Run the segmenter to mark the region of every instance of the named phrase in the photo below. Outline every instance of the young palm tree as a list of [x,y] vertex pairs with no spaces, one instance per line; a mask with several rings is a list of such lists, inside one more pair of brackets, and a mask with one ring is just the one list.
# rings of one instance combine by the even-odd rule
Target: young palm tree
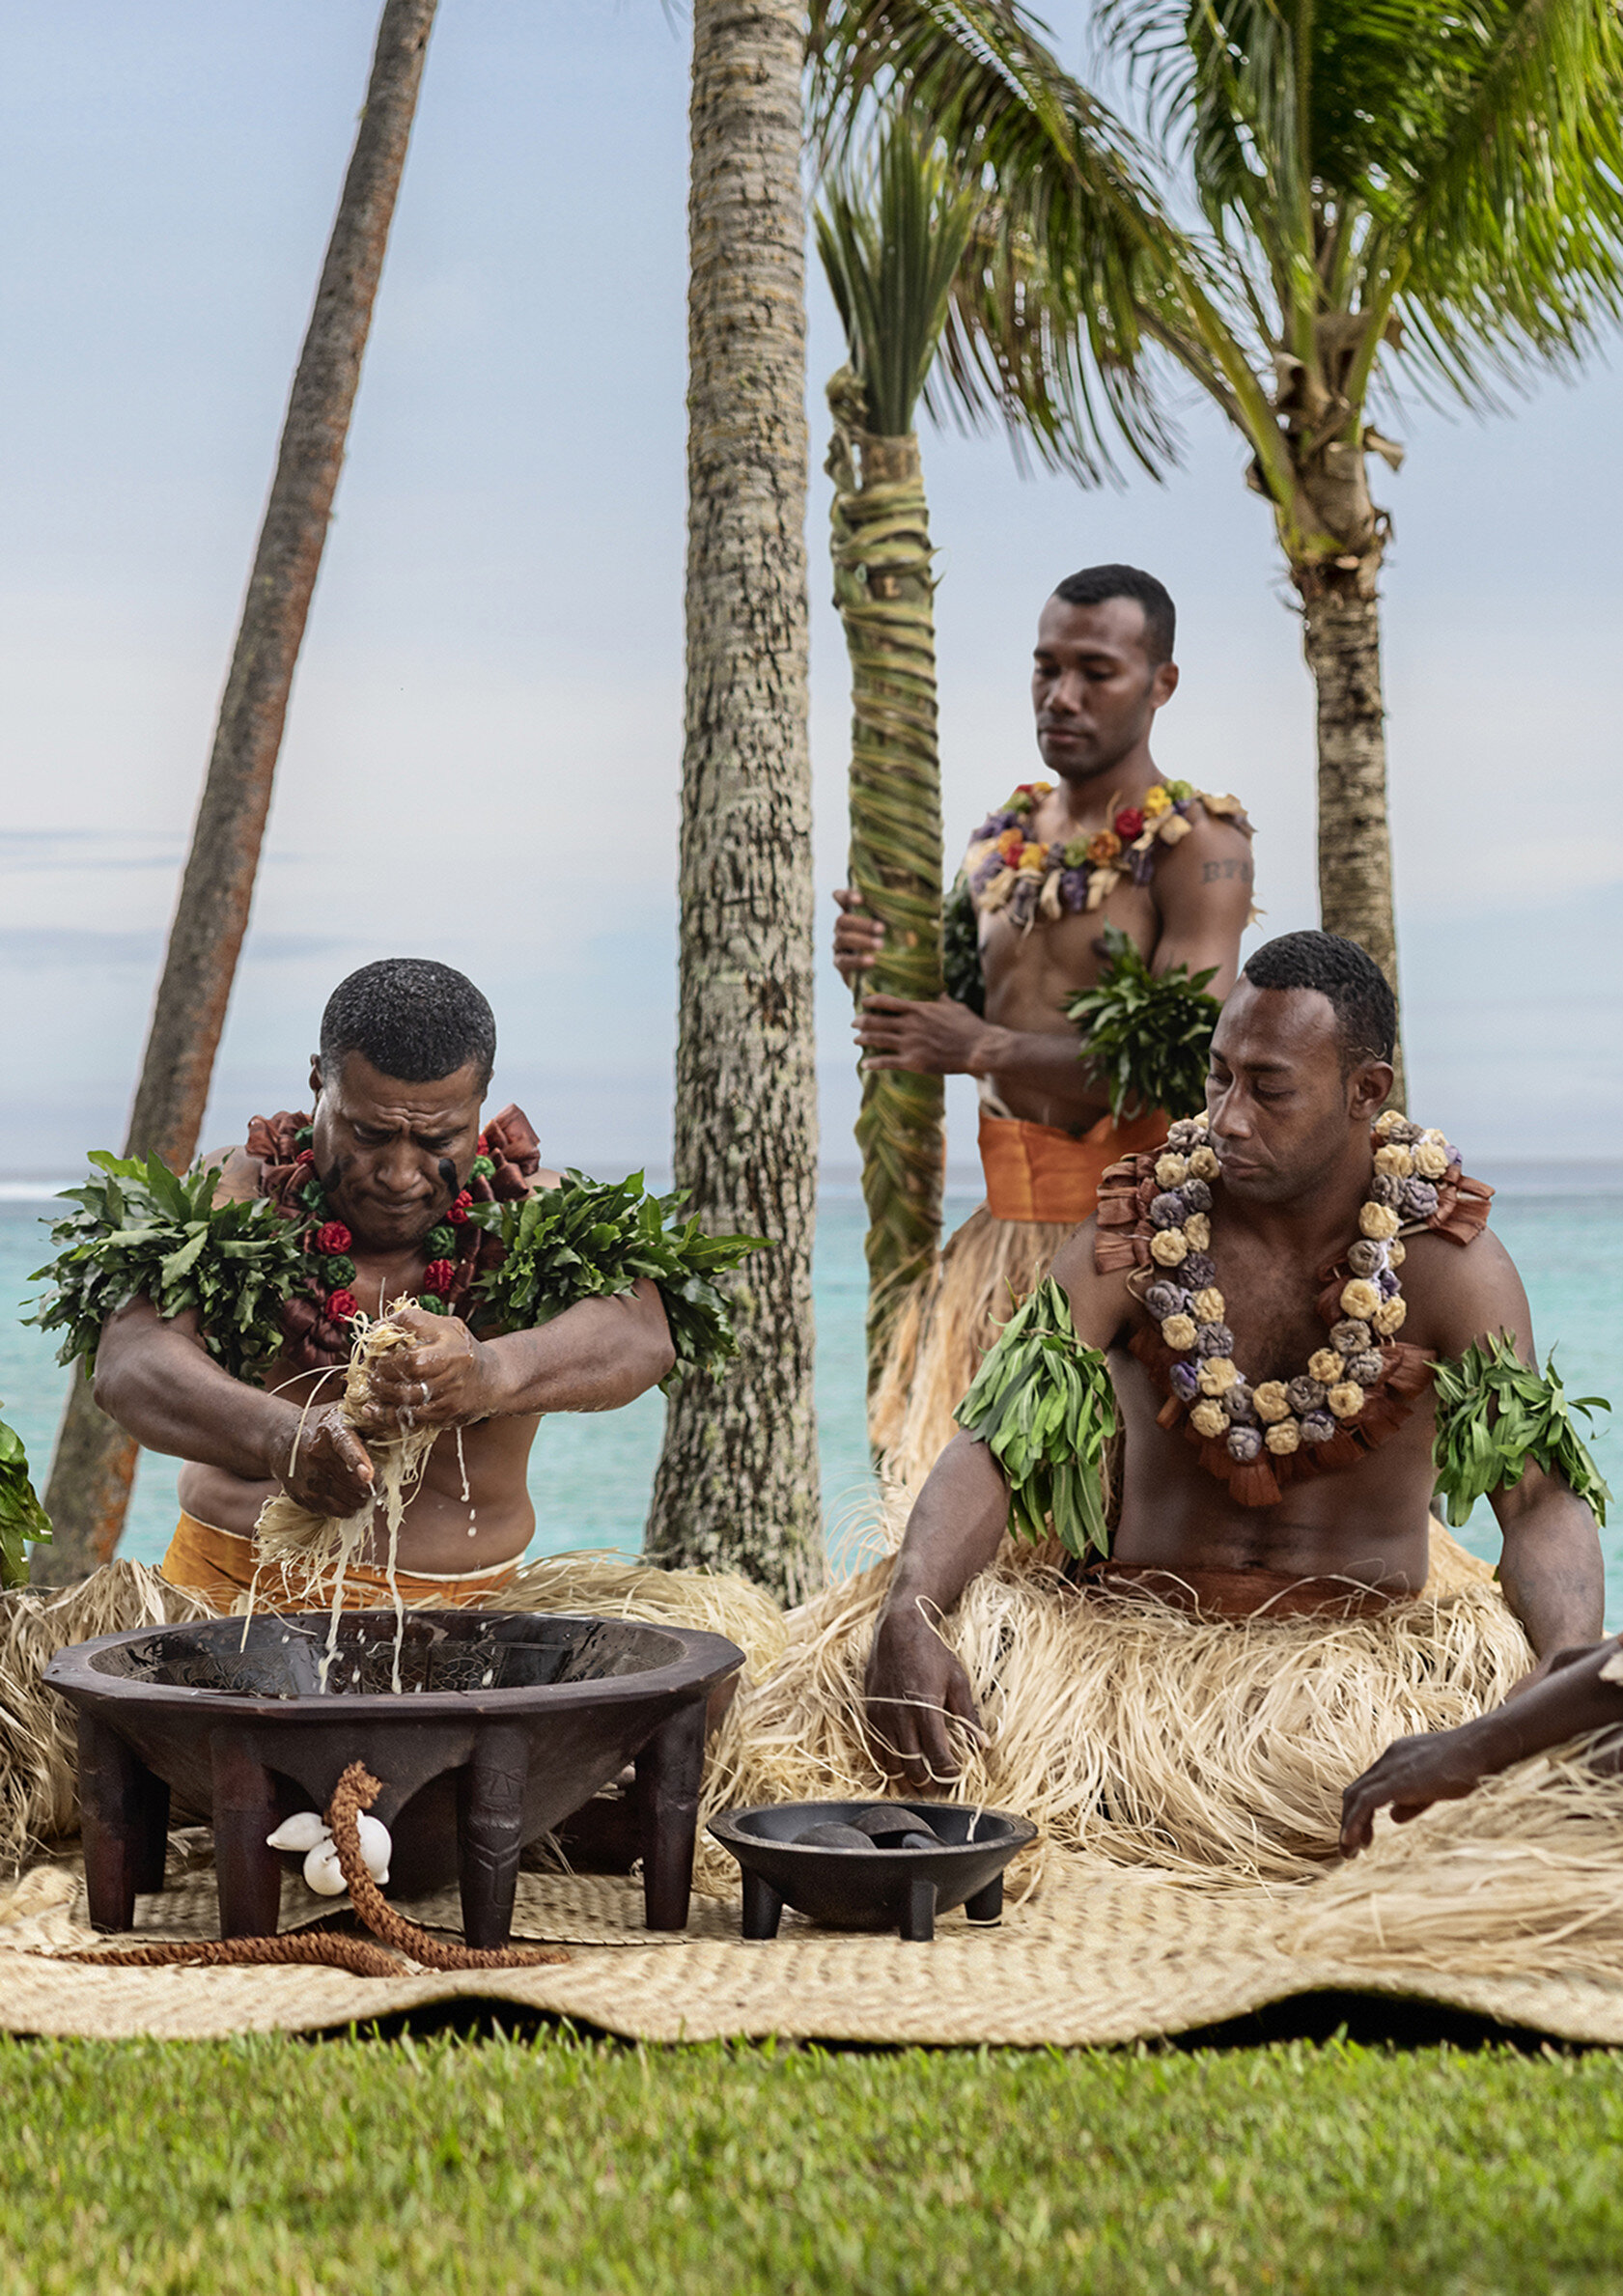
[[[126,1155],[157,1154],[179,1170],[195,1155],[214,1060],[248,917],[291,687],[329,521],[392,216],[401,181],[436,0],[385,0],[367,95],[290,401],[127,1131]],[[33,1576],[49,1583],[68,1583],[112,1556],[122,1533],[138,1449],[96,1406],[82,1372],[76,1368],[45,1494],[55,1543],[35,1553]]]
[[1249,483],[1267,498],[1302,611],[1305,653],[1318,694],[1320,889],[1323,925],[1361,941],[1396,985],[1378,590],[1389,521],[1370,494],[1368,456],[1397,466],[1402,453],[1370,421],[1371,395],[1402,371],[1476,410],[1493,405],[1493,380],[1576,356],[1601,319],[1617,312],[1623,266],[1623,15],[1604,0],[1110,0],[1102,28],[1141,74],[1157,137],[1184,154],[1203,227],[1164,247],[1158,287],[1142,305],[1143,329],[1215,398],[1253,450]]
[[[846,634],[853,684],[850,884],[886,930],[885,945],[865,985],[881,993],[925,999],[941,994],[941,829],[931,543],[914,413],[947,320],[954,278],[970,246],[980,199],[977,187],[955,182],[904,119],[890,123],[880,144],[870,200],[847,178],[832,182],[815,217],[818,245],[847,337],[851,362],[830,380],[833,591]],[[933,1270],[939,1238],[944,1103],[942,1078],[900,1071],[864,1074],[857,1132],[869,1220],[868,1387],[873,1396],[897,1319]]]

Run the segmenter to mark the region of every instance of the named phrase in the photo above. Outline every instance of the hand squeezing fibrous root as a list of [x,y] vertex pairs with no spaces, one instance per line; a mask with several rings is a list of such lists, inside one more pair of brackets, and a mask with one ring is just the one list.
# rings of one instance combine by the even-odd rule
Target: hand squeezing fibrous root
[[[317,1592],[331,1603],[326,1664],[330,1666],[350,1565],[373,1533],[378,1503],[382,1506],[388,1543],[385,1569],[398,1623],[392,1689],[401,1690],[399,1655],[405,1617],[396,1579],[399,1535],[408,1498],[420,1480],[440,1428],[413,1428],[404,1413],[398,1434],[363,1438],[376,1471],[372,1494],[353,1515],[344,1518],[315,1516],[283,1491],[264,1504],[255,1527],[255,1575],[247,1608],[251,1616],[264,1580],[271,1601]],[[390,1349],[418,1345],[414,1335],[388,1319],[367,1324],[357,1318],[357,1334],[347,1373],[341,1409],[351,1425],[358,1425],[360,1411],[368,1399],[372,1366]],[[394,1302],[389,1312],[412,1303],[405,1298]]]
[[357,1822],[383,1789],[358,1760],[348,1765],[336,1788],[325,1817],[355,1912],[380,1944],[316,1931],[295,1931],[286,1935],[217,1941],[182,1941],[85,1949],[66,1958],[107,1967],[327,1965],[366,1976],[400,1976],[408,1974],[395,1954],[404,1954],[421,1967],[443,1971],[518,1968],[567,1964],[573,1956],[560,1948],[539,1945],[482,1950],[440,1940],[390,1907],[369,1872]]

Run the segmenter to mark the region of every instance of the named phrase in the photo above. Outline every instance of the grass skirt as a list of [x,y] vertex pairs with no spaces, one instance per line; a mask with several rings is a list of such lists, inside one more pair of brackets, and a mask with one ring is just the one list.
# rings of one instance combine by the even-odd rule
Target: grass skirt
[[1057,1250],[1074,1231],[1074,1225],[994,1219],[983,1204],[954,1234],[945,1247],[935,1281],[917,1291],[898,1318],[887,1358],[870,1406],[870,1435],[892,1478],[905,1488],[917,1489],[955,1432],[954,1414],[1004,1322],[1047,1272]]
[[[1038,1823],[1043,1845],[1225,1883],[1303,1881],[1333,1855],[1343,1787],[1401,1734],[1448,1728],[1497,1703],[1531,1662],[1527,1642],[1497,1589],[1462,1567],[1420,1598],[1371,1617],[1263,1617],[1238,1622],[1193,1616],[1148,1597],[1078,1591],[1061,1579],[1058,1553],[1006,1544],[997,1563],[974,1582],[940,1630],[968,1674],[989,1740],[983,1748],[962,1741],[965,1763],[954,1796],[1017,1811]],[[877,1795],[887,1789],[862,1727],[862,1674],[892,1565],[887,1560],[831,1589],[794,1615],[794,1636],[780,1663],[734,1705],[717,1750],[713,1798],[725,1804]]]

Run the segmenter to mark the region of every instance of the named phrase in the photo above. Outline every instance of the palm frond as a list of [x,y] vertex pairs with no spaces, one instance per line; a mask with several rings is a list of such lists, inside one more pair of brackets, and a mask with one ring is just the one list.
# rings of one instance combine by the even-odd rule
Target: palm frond
[[1413,153],[1408,184],[1402,305],[1424,315],[1434,335],[1432,356],[1468,398],[1474,396],[1471,362],[1512,372],[1529,356],[1571,356],[1598,322],[1623,310],[1623,17],[1610,0],[1501,0],[1461,14],[1438,61],[1437,117]]
[[892,438],[909,434],[946,322],[956,273],[972,238],[981,198],[978,186],[958,181],[923,143],[908,117],[890,117],[884,125],[870,170],[836,168],[815,212],[816,240],[848,342],[851,365],[866,395],[868,429]]
[[1000,422],[1044,463],[1094,480],[1112,467],[1120,445],[1151,469],[1170,461],[1175,448],[1144,370],[1140,304],[1175,255],[1180,236],[1153,191],[1148,158],[1118,121],[1060,67],[1042,38],[1042,27],[1013,0],[811,0],[808,90],[814,158],[825,168],[873,140],[886,112],[904,108],[923,139],[950,154],[957,178],[982,187],[985,218],[954,287],[943,355],[926,403],[975,430]]

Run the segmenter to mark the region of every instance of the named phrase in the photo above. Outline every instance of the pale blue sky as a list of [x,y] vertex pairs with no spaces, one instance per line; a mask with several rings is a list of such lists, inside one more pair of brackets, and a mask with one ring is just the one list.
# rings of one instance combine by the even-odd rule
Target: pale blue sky
[[[654,0],[444,0],[281,770],[252,935],[227,1030],[208,1137],[237,1138],[250,1110],[297,1102],[323,993],[352,964],[404,949],[463,964],[493,994],[504,1038],[497,1088],[529,1106],[552,1157],[608,1170],[667,1155],[681,721],[686,29]],[[0,954],[5,962],[0,1174],[53,1172],[119,1135],[289,382],[365,82],[375,0],[9,0],[0,125],[5,420],[0,425]],[[1486,1161],[1617,1153],[1623,841],[1616,815],[1623,579],[1615,546],[1618,375],[1597,359],[1578,388],[1549,382],[1488,425],[1406,409],[1410,465],[1380,488],[1397,521],[1385,593],[1400,922],[1414,1108]],[[1259,893],[1272,932],[1313,921],[1311,699],[1262,506],[1242,488],[1240,449],[1193,405],[1186,473],[1102,495],[1018,476],[1001,442],[926,437],[938,595],[948,845],[1033,765],[1024,680],[1035,610],[1056,577],[1088,561],[1125,557],[1161,573],[1181,604],[1184,688],[1162,721],[1165,769],[1243,793],[1258,823]],[[841,880],[846,664],[827,597],[826,482],[816,469],[810,518],[819,901]],[[824,976],[825,1159],[849,1166],[853,1100],[843,994]],[[813,279],[810,393],[820,466],[823,381],[840,355],[826,295]],[[1049,8],[1069,61],[1082,63],[1086,8]]]

